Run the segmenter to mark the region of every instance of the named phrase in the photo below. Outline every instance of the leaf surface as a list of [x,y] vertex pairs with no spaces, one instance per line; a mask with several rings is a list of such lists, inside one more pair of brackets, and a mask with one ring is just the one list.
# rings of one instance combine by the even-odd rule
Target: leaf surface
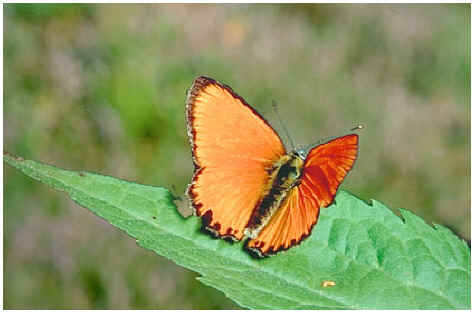
[[[225,241],[213,239],[199,230],[201,223],[196,217],[184,218],[178,213],[170,192],[164,188],[147,186],[110,177],[81,171],[68,171],[4,153],[4,161],[31,177],[68,194],[77,203],[93,212],[137,240],[138,244],[172,260],[177,264],[201,274],[200,281],[221,291],[243,307],[258,309],[470,309],[470,252],[466,243],[458,238],[448,229],[440,225],[430,226],[408,210],[400,210],[403,220],[382,204],[374,200],[368,204],[345,191],[339,192],[333,205],[322,210],[318,224],[314,228],[311,236],[296,247],[269,258],[258,260],[251,257],[242,248],[242,243],[231,244]],[[323,286],[323,281],[333,281],[335,285]]]

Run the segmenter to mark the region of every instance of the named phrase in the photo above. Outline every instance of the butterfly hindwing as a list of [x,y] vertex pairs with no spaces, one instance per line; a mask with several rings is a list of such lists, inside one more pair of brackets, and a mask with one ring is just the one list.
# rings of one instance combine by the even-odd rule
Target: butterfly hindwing
[[287,249],[299,243],[310,234],[312,228],[318,219],[320,208],[329,206],[333,201],[339,186],[352,167],[357,157],[358,135],[350,134],[333,140],[312,149],[306,157],[302,172],[300,184],[290,190],[288,195],[279,209],[255,239],[250,239],[247,244],[247,248],[262,257],[274,254],[279,251]]
[[187,113],[188,131],[192,147],[195,168],[195,172],[188,190],[196,216],[202,217],[204,227],[219,237],[227,237],[240,241],[243,237],[243,231],[257,203],[260,199],[263,190],[268,183],[268,169],[285,153],[285,149],[278,135],[260,115],[255,111],[239,96],[233,92],[231,88],[206,77],[197,77],[187,95]]

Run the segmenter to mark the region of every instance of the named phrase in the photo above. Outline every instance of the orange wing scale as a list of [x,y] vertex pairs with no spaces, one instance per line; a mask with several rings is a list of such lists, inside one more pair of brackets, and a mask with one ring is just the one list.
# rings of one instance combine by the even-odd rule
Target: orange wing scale
[[305,161],[300,185],[292,189],[280,208],[255,239],[250,239],[246,247],[260,256],[266,256],[274,254],[279,251],[287,249],[297,244],[310,234],[312,228],[318,219],[320,208],[329,206],[333,201],[339,186],[353,165],[357,156],[358,136],[354,134],[349,134],[313,148],[308,154]]
[[188,93],[187,102],[187,110],[188,130],[192,148],[195,167],[195,173],[188,190],[196,216],[202,217],[204,227],[218,237],[226,237],[236,240],[242,240],[243,232],[269,178],[267,170],[277,160],[286,153],[283,145],[278,135],[259,114],[255,111],[239,96],[229,87],[206,77],[198,77]]

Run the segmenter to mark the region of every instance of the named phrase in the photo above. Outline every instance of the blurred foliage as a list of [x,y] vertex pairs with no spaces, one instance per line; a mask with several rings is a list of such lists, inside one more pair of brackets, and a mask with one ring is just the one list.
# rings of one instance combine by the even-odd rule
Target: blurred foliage
[[[296,143],[309,144],[321,138],[340,135],[360,121],[367,126],[361,133],[361,148],[355,168],[344,183],[344,188],[364,199],[375,198],[392,208],[407,207],[427,220],[448,226],[464,238],[470,239],[470,4],[431,5],[323,4],[289,5],[225,5],[157,4],[153,5],[69,4],[4,4],[4,150],[69,169],[83,169],[139,182],[184,190],[193,170],[185,129],[184,108],[185,91],[197,75],[208,75],[230,85],[279,129],[272,114],[271,103],[276,100]],[[138,247],[134,241],[58,193],[32,181],[9,167],[4,169],[4,306],[8,309],[91,309],[105,308],[218,309],[238,307],[222,294],[197,282],[196,275]]]

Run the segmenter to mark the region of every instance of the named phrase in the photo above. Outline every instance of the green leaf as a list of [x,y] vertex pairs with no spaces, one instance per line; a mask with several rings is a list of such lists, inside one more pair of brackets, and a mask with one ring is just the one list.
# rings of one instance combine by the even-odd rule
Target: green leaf
[[[220,290],[243,307],[261,309],[470,309],[470,252],[466,243],[458,238],[447,228],[437,225],[432,227],[407,210],[401,210],[402,220],[381,203],[373,200],[371,206],[345,191],[339,192],[333,205],[321,212],[320,219],[311,236],[296,247],[272,257],[260,260],[252,258],[242,248],[242,243],[231,244],[225,241],[213,239],[199,231],[201,222],[196,217],[184,218],[177,211],[170,192],[162,188],[142,185],[92,173],[69,171],[4,154],[4,161],[31,177],[49,185],[55,189],[67,192],[74,201],[87,208],[136,239],[138,244],[172,260],[178,264],[201,274],[200,281]],[[323,287],[323,281],[333,281],[336,285]]]

